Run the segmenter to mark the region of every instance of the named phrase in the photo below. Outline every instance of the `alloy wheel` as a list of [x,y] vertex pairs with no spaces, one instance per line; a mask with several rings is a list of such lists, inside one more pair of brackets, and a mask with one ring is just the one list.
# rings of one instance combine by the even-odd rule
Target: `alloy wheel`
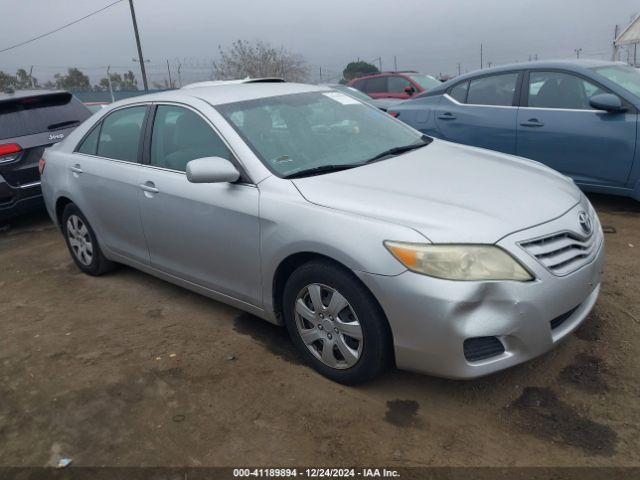
[[67,238],[74,254],[77,260],[84,265],[88,266],[92,263],[93,257],[93,244],[87,227],[80,217],[76,215],[70,215],[66,224]]
[[298,332],[302,340],[308,349],[313,355],[327,366],[337,369],[346,369],[354,366],[360,358],[364,341],[362,328],[355,312],[344,296],[336,290],[326,285],[314,283],[306,286],[298,293],[295,304],[295,321]]

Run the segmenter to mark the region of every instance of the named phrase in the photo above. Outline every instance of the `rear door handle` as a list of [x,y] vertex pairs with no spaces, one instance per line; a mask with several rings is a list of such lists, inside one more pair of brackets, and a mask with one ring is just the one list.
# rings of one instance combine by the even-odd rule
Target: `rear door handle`
[[526,127],[530,127],[534,128],[543,127],[545,123],[540,122],[537,118],[532,118],[528,120],[528,121],[520,123],[521,126]]
[[155,185],[152,181],[148,181],[138,186],[144,191],[148,193],[155,194],[159,192],[159,189],[155,187]]
[[83,171],[80,166],[79,164],[76,164],[69,168],[75,174],[79,174],[83,173]]
[[457,118],[453,113],[449,112],[446,112],[441,115],[438,116],[438,119],[447,121],[454,120]]

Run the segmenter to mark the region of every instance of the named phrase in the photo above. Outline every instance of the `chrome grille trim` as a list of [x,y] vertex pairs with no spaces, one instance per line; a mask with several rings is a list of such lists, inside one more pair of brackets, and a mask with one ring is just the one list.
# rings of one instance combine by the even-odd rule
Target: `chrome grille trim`
[[595,224],[593,233],[587,237],[571,231],[565,231],[521,242],[518,244],[554,275],[561,276],[567,275],[577,270],[592,261],[601,246],[603,236],[599,224]]

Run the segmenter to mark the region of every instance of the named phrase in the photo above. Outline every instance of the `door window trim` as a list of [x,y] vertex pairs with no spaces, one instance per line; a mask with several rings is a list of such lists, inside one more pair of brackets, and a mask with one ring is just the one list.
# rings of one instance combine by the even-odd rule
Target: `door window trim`
[[[506,109],[519,108],[519,104],[523,85],[524,74],[524,70],[509,70],[505,71],[488,73],[472,77],[468,77],[456,83],[447,89],[443,96],[456,105],[469,107],[500,108]],[[512,101],[512,105],[499,105],[477,104],[471,104],[467,103],[471,82],[484,78],[503,75],[514,74],[514,73],[518,75],[516,79],[516,83]],[[466,82],[469,83],[465,97],[465,103],[461,103],[448,94],[454,88]]]
[[230,162],[237,168],[240,173],[240,178],[235,184],[249,185],[254,186],[256,185],[247,172],[247,170],[240,161],[239,157],[228,141],[220,132],[216,126],[202,113],[197,109],[190,105],[176,101],[153,101],[150,106],[149,118],[144,130],[142,155],[140,165],[144,167],[159,170],[181,174],[186,176],[186,172],[153,165],[150,164],[151,149],[152,133],[158,106],[175,106],[187,109],[198,115],[212,130],[221,140],[230,153],[231,157]]
[[627,108],[626,114],[633,114],[638,113],[636,107],[628,101],[624,97],[613,91],[598,81],[581,73],[559,68],[537,68],[533,69],[528,69],[524,71],[522,87],[520,98],[520,108],[530,110],[555,111],[575,112],[598,113],[606,112],[604,110],[588,109],[551,108],[541,107],[534,107],[528,106],[529,94],[529,79],[531,73],[560,73],[574,76],[595,85],[607,93],[615,95],[621,100],[623,105]]
[[[105,115],[93,126],[85,133],[72,152],[74,154],[98,158],[114,162],[137,165],[141,164],[143,156],[144,139],[146,134],[146,129],[149,121],[151,102],[139,102],[120,106],[110,111]],[[146,109],[141,128],[141,132],[139,140],[138,151],[138,158],[134,161],[121,160],[97,155],[97,149],[100,139],[103,124],[105,120],[114,113],[128,108],[139,107],[141,106],[147,107]],[[88,136],[92,134],[95,129],[99,129],[98,134],[98,139],[96,147],[96,154],[93,155],[78,151],[80,147],[84,142]]]

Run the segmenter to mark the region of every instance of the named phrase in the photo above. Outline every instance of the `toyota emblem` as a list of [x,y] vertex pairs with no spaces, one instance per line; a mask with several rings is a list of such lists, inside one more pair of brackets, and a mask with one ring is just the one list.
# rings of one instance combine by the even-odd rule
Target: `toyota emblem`
[[592,228],[593,228],[591,219],[588,214],[584,211],[582,211],[578,214],[578,218],[579,224],[581,228],[586,235],[590,235],[592,232]]

